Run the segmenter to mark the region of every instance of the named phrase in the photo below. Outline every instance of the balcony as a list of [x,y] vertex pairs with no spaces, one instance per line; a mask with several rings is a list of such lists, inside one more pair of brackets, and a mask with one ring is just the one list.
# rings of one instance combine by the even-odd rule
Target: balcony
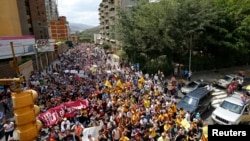
[[115,10],[115,6],[114,5],[110,5],[109,7],[109,11],[114,11]]

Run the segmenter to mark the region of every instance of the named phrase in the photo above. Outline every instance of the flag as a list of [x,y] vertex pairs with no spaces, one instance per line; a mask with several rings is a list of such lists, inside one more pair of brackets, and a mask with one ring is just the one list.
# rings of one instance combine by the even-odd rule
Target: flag
[[117,86],[123,89],[124,87],[120,80],[121,79],[119,79],[116,84]]
[[143,87],[142,83],[138,83],[138,88],[141,90]]
[[202,128],[203,134],[206,140],[208,137],[208,126],[205,126]]
[[111,88],[112,88],[112,87],[111,83],[107,80],[106,79],[105,85],[106,87]]
[[144,82],[145,84],[145,80],[142,76],[138,81],[138,82],[143,84]]

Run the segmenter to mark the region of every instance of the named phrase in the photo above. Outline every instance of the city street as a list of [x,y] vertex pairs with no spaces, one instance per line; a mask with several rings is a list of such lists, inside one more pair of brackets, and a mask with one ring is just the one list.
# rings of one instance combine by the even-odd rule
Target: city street
[[[211,115],[214,110],[227,95],[225,89],[217,87],[214,87],[214,91],[212,94],[214,98],[213,97],[212,105],[211,109],[203,114],[202,117],[208,124],[213,124],[212,120],[211,119]],[[196,80],[201,79],[209,81],[213,81],[218,79],[222,77],[223,75],[233,73],[239,70],[241,68],[233,68],[235,69],[230,69],[217,72],[210,71],[202,72],[194,72],[193,75],[192,80]],[[10,112],[9,111],[6,115],[6,117],[12,121],[14,121],[13,114]],[[118,62],[116,62],[109,60],[107,63],[118,66]],[[177,102],[181,99],[184,95],[179,91]],[[247,77],[245,80],[245,84],[249,84],[250,83],[250,79]],[[16,130],[15,132],[14,130],[14,139],[18,139]],[[54,65],[60,62],[58,61],[56,61],[52,63]],[[3,107],[1,103],[0,108],[0,110],[3,111]],[[5,139],[3,136],[0,141],[5,141]],[[44,71],[45,73],[45,70]],[[12,112],[12,109],[11,110]]]

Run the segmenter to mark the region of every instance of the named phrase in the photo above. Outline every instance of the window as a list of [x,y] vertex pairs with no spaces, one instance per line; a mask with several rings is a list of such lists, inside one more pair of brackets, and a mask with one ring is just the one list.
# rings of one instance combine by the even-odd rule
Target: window
[[187,85],[187,86],[191,88],[195,88],[197,85],[197,83],[193,82],[192,82]]
[[224,80],[229,82],[230,81],[234,78],[227,76],[226,77],[225,75]]
[[239,114],[242,112],[243,108],[243,106],[232,103],[228,101],[224,100],[221,104],[220,107],[224,109],[228,110],[234,113]]
[[198,100],[188,96],[186,96],[183,98],[183,102],[189,105],[196,106],[198,104]]

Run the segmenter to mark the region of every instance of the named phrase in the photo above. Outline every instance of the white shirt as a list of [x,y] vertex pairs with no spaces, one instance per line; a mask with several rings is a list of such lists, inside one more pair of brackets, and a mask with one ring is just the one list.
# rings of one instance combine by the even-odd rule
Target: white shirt
[[5,123],[3,127],[4,127],[5,132],[9,132],[14,130],[14,123],[12,122],[8,123],[10,124]]
[[[62,121],[61,124],[61,131],[70,130],[70,124],[69,120],[65,120],[67,121]],[[64,124],[66,124],[66,128],[64,128]]]
[[191,117],[189,113],[188,112],[185,114],[185,118],[187,121],[191,121],[190,118]]

